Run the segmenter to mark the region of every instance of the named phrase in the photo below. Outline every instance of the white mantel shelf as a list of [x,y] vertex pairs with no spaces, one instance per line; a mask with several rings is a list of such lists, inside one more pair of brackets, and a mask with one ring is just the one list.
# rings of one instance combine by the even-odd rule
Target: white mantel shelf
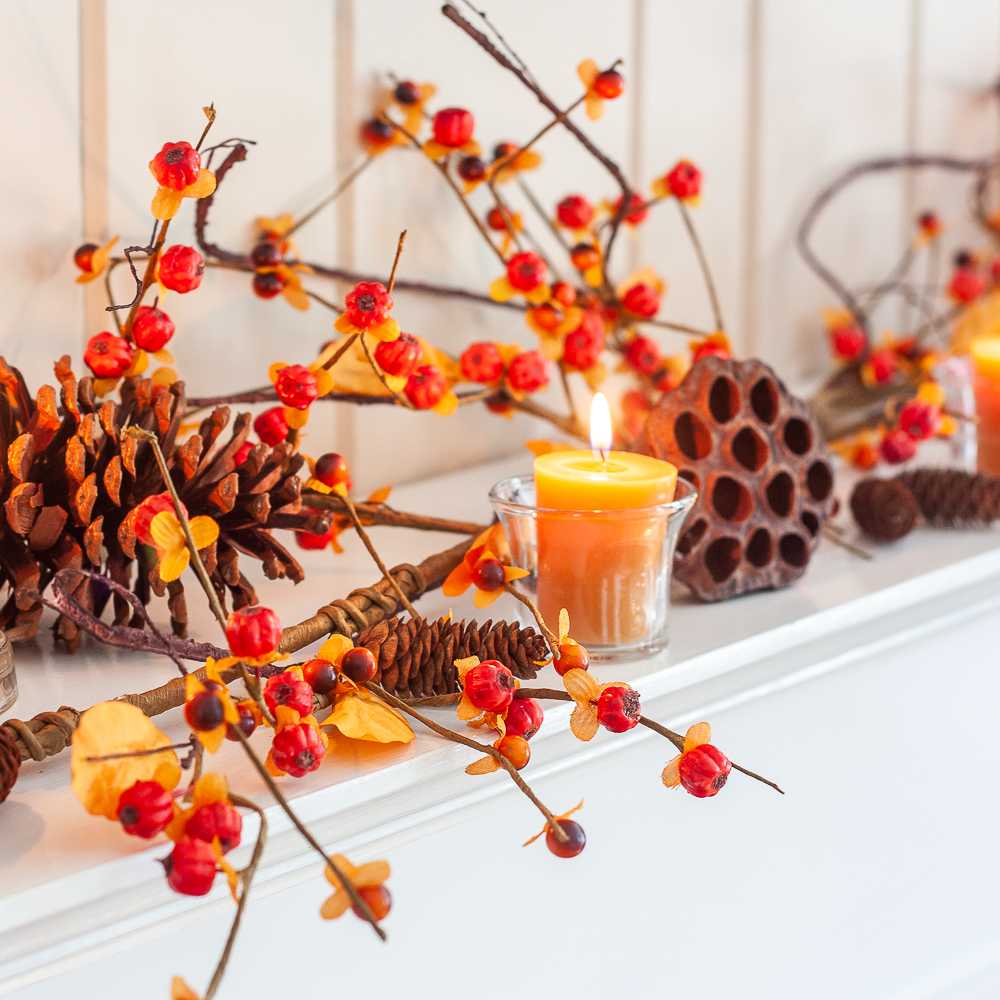
[[[967,635],[981,621],[995,630],[1000,606],[1000,532],[917,532],[893,546],[874,546],[870,563],[823,541],[804,578],[791,588],[714,605],[697,604],[675,592],[669,649],[649,661],[599,670],[600,680],[627,679],[641,692],[644,713],[678,730],[703,717],[715,723],[717,743],[737,762],[774,778],[790,792],[784,799],[735,772],[723,795],[702,806],[706,814],[731,795],[726,822],[779,829],[795,795],[803,796],[811,773],[858,806],[853,822],[866,823],[874,787],[889,786],[905,771],[928,767],[923,760],[897,760],[871,729],[840,734],[860,789],[856,802],[838,784],[838,775],[819,760],[811,771],[786,742],[795,726],[836,739],[838,726],[862,723],[824,713],[823,678],[913,649],[914,663],[940,636]],[[0,809],[0,995],[26,988],[31,997],[47,996],[70,970],[83,970],[205,921],[208,952],[217,953],[224,941],[217,924],[232,909],[222,878],[208,898],[190,899],[170,893],[154,860],[168,853],[162,838],[149,846],[83,811],[70,791],[68,752],[41,764],[26,761],[12,796]],[[398,854],[403,845],[485,817],[513,816],[522,841],[537,831],[542,821],[504,775],[467,777],[468,752],[417,728],[417,738],[405,748],[382,748],[336,739],[319,771],[286,786],[300,815],[326,847],[357,859]],[[156,686],[173,676],[169,660],[112,650],[85,639],[76,657],[55,651],[45,628],[34,642],[16,648],[21,697],[8,714],[23,718],[67,704],[80,709],[103,699]],[[672,757],[671,747],[643,727],[618,737],[603,732],[587,745],[568,732],[569,705],[549,706],[525,776],[557,812],[570,807],[597,775],[613,775],[641,752],[643,760]],[[234,789],[269,807],[270,840],[254,886],[259,905],[318,876],[321,866],[275,806],[236,746],[226,743],[211,765],[228,773]],[[288,622],[304,619],[322,604],[378,577],[356,539],[345,537],[346,554],[299,552],[308,576],[304,585],[259,580],[259,596]],[[390,502],[402,509],[487,521],[486,491],[498,478],[525,471],[529,461],[518,457],[398,489]],[[940,659],[913,671],[913,684],[887,696],[871,674],[870,697],[889,731],[921,697],[920,678],[932,670],[962,673],[976,657],[956,646],[957,663]],[[372,536],[389,563],[415,561],[454,542],[451,536],[375,528]],[[649,799],[684,806],[666,829],[675,843],[684,844],[686,822],[696,838],[711,838],[682,793],[663,790],[656,769],[645,765]],[[944,985],[970,981],[998,960],[996,919],[971,959],[952,949],[942,962],[967,962]],[[798,686],[815,693],[811,718],[788,719],[788,732],[777,730],[767,707]],[[193,579],[187,585],[193,637],[218,640]],[[417,605],[429,617],[454,609],[456,617],[476,615],[468,598],[448,601],[438,590]],[[919,997],[952,996],[952,992],[902,992],[909,981],[897,975],[878,988],[837,995]],[[613,815],[597,819],[597,804],[580,815],[592,840],[582,858],[600,854],[595,834],[615,829]],[[506,837],[511,861],[540,865],[533,892],[543,892],[548,858],[521,852],[520,841]],[[183,740],[187,730],[177,709],[156,720],[169,736]],[[774,985],[742,996],[826,997],[821,990],[784,991]],[[924,733],[928,759],[947,753],[948,733]],[[959,755],[955,768],[980,768],[980,783],[996,785],[988,765]],[[971,704],[997,703],[997,686],[964,691]],[[519,606],[506,597],[489,611],[495,619],[519,617]],[[964,733],[973,757],[988,746],[985,733]],[[870,773],[859,773],[859,744],[872,741]],[[461,900],[464,858],[446,873]],[[247,855],[256,822],[248,817],[237,863]],[[169,972],[184,970],[180,957],[158,976],[165,997]],[[708,980],[703,997],[733,996]],[[974,636],[975,648],[996,662],[996,650]],[[632,853],[620,838],[605,857]],[[706,882],[706,890],[723,910],[722,890]],[[555,673],[546,667],[537,683],[555,686]],[[436,719],[454,722],[454,711],[438,710]],[[165,602],[158,602],[153,617],[165,617]],[[321,926],[313,910],[302,920]],[[660,867],[673,879],[670,857]],[[695,905],[670,897],[680,910]],[[998,872],[992,861],[984,881]]]

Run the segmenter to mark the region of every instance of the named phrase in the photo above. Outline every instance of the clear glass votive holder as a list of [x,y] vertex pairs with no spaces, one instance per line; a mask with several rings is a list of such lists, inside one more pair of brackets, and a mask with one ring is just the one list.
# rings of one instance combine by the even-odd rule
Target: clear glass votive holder
[[530,572],[516,584],[532,594],[547,625],[556,632],[560,608],[566,608],[570,617],[570,636],[586,648],[594,661],[626,662],[652,656],[667,645],[671,572],[676,542],[688,513],[698,496],[689,482],[679,478],[673,502],[641,509],[589,511],[550,510],[536,507],[533,475],[505,479],[492,488],[489,498],[505,530],[514,564]]
[[8,708],[16,701],[18,694],[17,684],[12,646],[4,633],[0,630],[0,713]]

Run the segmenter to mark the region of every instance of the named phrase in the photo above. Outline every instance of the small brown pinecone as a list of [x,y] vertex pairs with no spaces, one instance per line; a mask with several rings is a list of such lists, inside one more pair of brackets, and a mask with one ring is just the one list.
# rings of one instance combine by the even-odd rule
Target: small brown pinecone
[[960,470],[925,468],[901,473],[895,480],[910,490],[925,520],[935,527],[969,527],[988,524],[1000,518],[1000,478],[983,474],[972,474]]
[[494,659],[508,667],[517,678],[530,679],[536,675],[539,663],[548,659],[549,654],[543,637],[531,628],[522,628],[516,623],[489,621],[479,627],[476,622],[454,622],[446,618],[431,622],[390,618],[380,622],[360,634],[356,645],[367,647],[375,656],[380,668],[374,679],[386,690],[402,698],[414,698],[453,693],[461,690],[454,660],[476,655],[482,660]]
[[851,509],[856,521],[866,535],[878,541],[895,541],[911,531],[919,518],[920,512],[913,495],[907,487],[896,479],[869,478],[861,481],[855,487],[850,500]]
[[18,777],[21,761],[21,754],[14,738],[5,727],[0,727],[0,804],[8,797]]

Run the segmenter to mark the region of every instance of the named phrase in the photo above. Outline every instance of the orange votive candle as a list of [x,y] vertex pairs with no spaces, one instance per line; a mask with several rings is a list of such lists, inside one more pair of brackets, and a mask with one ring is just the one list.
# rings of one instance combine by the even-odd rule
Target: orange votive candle
[[[676,486],[677,468],[667,462],[634,453],[613,451],[602,455],[587,451],[561,451],[538,456],[533,466],[537,508],[538,596],[539,609],[546,622],[557,622],[560,609],[566,608],[570,617],[572,638],[584,645],[622,645],[642,640],[650,631],[649,609],[655,606],[654,591],[664,583],[659,580],[660,565],[654,554],[662,551],[667,529],[665,516],[632,513],[672,502]],[[570,512],[607,512],[589,519]]]
[[1000,475],[1000,336],[985,336],[974,339],[969,347],[974,370],[973,384],[977,418],[977,467],[979,471],[994,475]]

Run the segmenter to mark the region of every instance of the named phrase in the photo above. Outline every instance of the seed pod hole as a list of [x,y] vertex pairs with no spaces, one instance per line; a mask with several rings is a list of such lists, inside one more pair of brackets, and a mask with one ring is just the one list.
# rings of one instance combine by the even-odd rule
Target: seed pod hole
[[685,456],[692,460],[700,460],[706,458],[712,450],[712,438],[708,429],[702,420],[692,412],[686,411],[677,416],[674,426],[674,435],[678,447]]
[[768,460],[769,452],[767,443],[749,426],[739,431],[732,440],[731,447],[732,455],[737,462],[749,471],[758,472]]
[[732,419],[740,409],[741,403],[739,388],[732,379],[725,377],[719,377],[713,383],[709,393],[709,409],[713,417],[718,423],[723,424]]
[[782,536],[779,543],[779,551],[781,559],[789,565],[799,568],[804,567],[808,561],[808,547],[804,539],[800,535],[790,533]]
[[712,492],[712,505],[717,514],[727,520],[734,522],[744,522],[753,511],[754,506],[752,497],[748,489],[736,480],[728,476],[720,476],[715,482]]
[[820,526],[818,517],[812,511],[804,511],[801,515],[801,520],[811,537],[816,537],[819,531]]
[[773,540],[766,528],[759,528],[752,534],[745,551],[745,558],[753,565],[758,568],[764,568],[772,561],[774,554]]
[[783,438],[786,446],[794,455],[805,455],[809,450],[812,443],[812,435],[808,424],[800,418],[794,417],[786,421],[783,432]]
[[678,478],[687,481],[696,491],[700,492],[700,477],[693,470],[683,469],[678,472]]
[[829,465],[823,461],[817,461],[809,467],[806,478],[807,487],[810,494],[816,501],[825,501],[829,496],[833,487],[833,477]]
[[732,576],[739,563],[740,557],[740,545],[737,539],[729,537],[715,539],[708,547],[705,553],[705,564],[716,583],[722,583]]
[[773,512],[780,517],[787,517],[791,514],[793,506],[795,489],[791,475],[785,471],[778,472],[767,486],[765,492],[768,504]]
[[751,408],[757,417],[766,424],[772,424],[778,415],[779,401],[777,386],[769,379],[763,377],[752,387],[750,395],[750,402]]
[[697,519],[682,535],[677,544],[677,555],[682,558],[688,554],[700,542],[708,527],[707,522],[703,519]]

